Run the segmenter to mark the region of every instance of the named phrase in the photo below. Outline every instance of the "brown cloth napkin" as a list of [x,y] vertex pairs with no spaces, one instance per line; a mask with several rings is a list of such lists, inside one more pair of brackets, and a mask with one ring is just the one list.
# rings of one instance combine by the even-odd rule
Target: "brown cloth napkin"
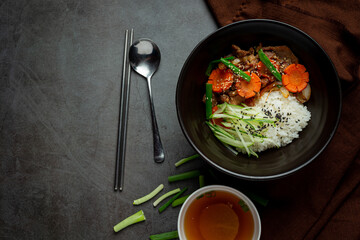
[[360,98],[359,94],[360,62],[360,0],[343,1],[329,0],[278,1],[242,0],[205,0],[220,27],[231,23],[247,19],[272,19],[287,23],[296,27],[310,35],[321,45],[331,58],[338,72],[343,88],[343,106],[340,124],[334,137],[327,149],[311,164],[293,175],[278,180],[262,183],[258,185],[270,198],[270,205],[260,211],[262,222],[262,239],[360,239],[360,159],[359,155],[360,143]]

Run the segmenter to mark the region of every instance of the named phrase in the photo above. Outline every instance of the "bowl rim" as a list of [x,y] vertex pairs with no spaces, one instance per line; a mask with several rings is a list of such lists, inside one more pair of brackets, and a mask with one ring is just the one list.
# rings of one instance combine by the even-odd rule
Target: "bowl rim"
[[254,230],[253,239],[259,240],[261,236],[261,219],[258,211],[255,205],[245,194],[238,190],[232,187],[224,185],[209,185],[198,189],[191,194],[189,196],[182,205],[178,215],[177,223],[177,227],[179,234],[179,239],[185,239],[182,237],[186,237],[184,229],[183,221],[185,217],[186,211],[191,204],[196,198],[197,195],[210,191],[222,191],[230,193],[238,197],[245,202],[248,206],[254,221]]
[[[190,144],[196,151],[206,162],[214,167],[219,170],[227,174],[241,179],[254,181],[275,180],[292,174],[303,168],[308,165],[316,159],[326,148],[332,140],[337,130],[340,121],[342,110],[342,93],[340,81],[336,68],[330,57],[317,41],[316,41],[309,35],[303,31],[298,28],[286,23],[280,21],[269,19],[248,19],[232,23],[221,27],[208,35],[199,42],[192,50],[184,63],[179,75],[177,84],[176,89],[175,100],[178,120],[180,124],[183,133]],[[336,120],[335,124],[328,138],[323,146],[309,159],[303,163],[296,167],[287,171],[281,173],[270,175],[258,176],[248,175],[231,171],[215,163],[206,157],[193,142],[188,134],[185,129],[184,123],[181,117],[181,114],[179,108],[179,97],[180,81],[179,81],[184,73],[184,70],[195,51],[206,41],[216,34],[228,28],[235,27],[233,26],[237,25],[256,23],[260,22],[269,23],[277,25],[281,25],[299,33],[310,40],[324,55],[328,60],[335,74],[334,78],[336,79],[337,88],[339,93],[339,109]]]

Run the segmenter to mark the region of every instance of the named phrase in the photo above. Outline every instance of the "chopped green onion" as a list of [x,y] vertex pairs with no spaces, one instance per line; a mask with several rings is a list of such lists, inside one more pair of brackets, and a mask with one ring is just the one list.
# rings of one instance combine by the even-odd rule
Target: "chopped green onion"
[[123,229],[129,226],[130,225],[146,220],[146,218],[143,211],[141,209],[140,211],[130,216],[122,221],[116,225],[114,227],[114,231],[117,232],[118,232]]
[[251,78],[251,77],[244,72],[229,61],[223,58],[221,58],[220,61],[230,69],[236,74],[243,78],[244,79],[248,82],[250,82]]
[[206,119],[209,119],[210,115],[211,117],[212,111],[212,84],[208,83],[206,83],[206,94],[205,92],[206,97],[205,101],[206,113]]
[[186,195],[180,198],[178,198],[172,203],[172,207],[175,207],[180,205],[183,204],[190,195]]
[[263,51],[261,48],[258,52],[259,57],[260,59],[264,64],[276,78],[277,80],[282,81],[282,77],[281,75],[275,67],[271,62],[269,58],[267,56]]
[[180,174],[169,176],[168,179],[169,182],[173,182],[183,180],[197,177],[201,174],[199,170],[193,170],[191,171],[185,172]]
[[161,213],[169,206],[183,193],[189,188],[186,187],[183,189],[174,196],[167,202],[158,209],[159,213]]
[[154,207],[156,207],[161,201],[170,196],[176,193],[180,192],[180,188],[176,188],[178,189],[175,189],[164,194],[157,199],[153,204]]
[[199,178],[199,187],[201,188],[205,186],[205,182],[204,175],[200,175]]
[[152,240],[167,240],[174,239],[179,237],[178,232],[179,231],[174,231],[170,232],[167,232],[159,234],[152,235],[151,234],[149,238]]
[[[216,63],[220,63],[222,61],[218,60],[214,60],[209,63],[211,64],[209,64],[207,69],[205,73],[208,77],[209,76],[211,75],[211,72],[213,68]],[[224,59],[228,60],[232,60],[236,57],[233,56],[228,57],[224,58]]]
[[185,158],[184,158],[175,163],[175,167],[177,167],[189,161],[200,157],[200,155],[198,154],[196,154],[189,157]]
[[159,186],[150,193],[140,198],[133,201],[133,205],[139,205],[149,200],[159,193],[164,187],[163,183],[162,185],[161,183]]

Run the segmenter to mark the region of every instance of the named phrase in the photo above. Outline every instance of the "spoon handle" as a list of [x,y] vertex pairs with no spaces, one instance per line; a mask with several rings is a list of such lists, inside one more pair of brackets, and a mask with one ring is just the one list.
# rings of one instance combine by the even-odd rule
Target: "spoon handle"
[[154,154],[154,158],[155,162],[160,163],[164,161],[164,152],[160,136],[156,119],[155,111],[153,101],[151,86],[151,77],[148,77],[147,79],[149,94],[150,102],[151,114],[152,120],[153,138]]

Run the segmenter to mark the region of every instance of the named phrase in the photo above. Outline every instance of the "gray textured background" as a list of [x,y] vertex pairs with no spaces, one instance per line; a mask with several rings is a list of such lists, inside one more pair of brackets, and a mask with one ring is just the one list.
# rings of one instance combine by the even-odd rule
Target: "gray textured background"
[[[196,163],[175,170],[174,164],[178,159],[194,154],[193,150],[184,137],[177,120],[175,104],[175,89],[180,70],[186,58],[199,41],[218,28],[203,0],[172,1],[112,0],[44,0],[22,1],[5,0],[0,2],[0,153],[0,239],[147,239],[150,234],[175,230],[178,209],[169,209],[160,215],[150,202],[136,207],[132,206],[133,200],[149,192],[161,183],[165,183],[165,191],[184,186],[195,188],[197,183],[193,181],[167,184],[167,176],[194,168]],[[153,39],[161,49],[162,59],[159,70],[153,77],[153,87],[154,101],[160,133],[165,147],[166,159],[163,164],[155,164],[153,160],[149,101],[146,80],[133,72],[132,76],[126,156],[125,190],[121,193],[113,191],[120,85],[124,36],[126,28],[135,28],[134,40],[144,37]],[[147,220],[115,234],[112,228],[117,222],[141,209],[145,210]]]

